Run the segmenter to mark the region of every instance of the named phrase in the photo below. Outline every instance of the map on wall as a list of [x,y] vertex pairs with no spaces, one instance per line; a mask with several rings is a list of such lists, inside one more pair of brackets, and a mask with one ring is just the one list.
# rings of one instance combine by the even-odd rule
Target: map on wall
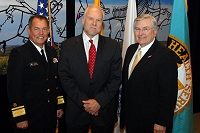
[[[36,13],[37,9],[37,1],[27,0],[1,0],[0,9],[0,47],[1,51],[5,46],[21,45],[28,40],[28,36],[26,31],[28,19],[31,15]],[[123,41],[125,22],[127,7],[128,0],[101,0],[101,8],[105,11],[104,26],[104,35],[112,38],[120,42]],[[157,36],[158,40],[162,41],[166,41],[169,27],[171,13],[172,1],[174,0],[138,0],[138,15],[145,13],[151,14],[151,15],[155,16],[159,24],[159,31]],[[55,43],[60,44],[66,37],[66,6],[66,0],[51,0],[51,6],[53,13],[52,12],[53,18],[53,31],[54,39]],[[75,30],[76,35],[81,34],[82,30],[81,18],[85,9],[88,5],[93,4],[94,0],[76,0],[75,7],[75,21],[76,25]]]
[[[0,49],[4,45],[8,46],[12,46],[21,45],[26,42],[28,38],[27,29],[28,20],[30,16],[37,13],[37,7],[38,1],[36,0],[35,1],[31,0],[1,0],[0,7]],[[66,1],[64,0],[51,0],[52,19],[53,23],[52,22],[54,39],[55,43],[59,43],[63,41],[66,37]]]
[[[112,38],[120,42],[124,41],[123,40],[125,27],[125,23],[128,0],[101,0],[100,5],[102,9],[103,9],[105,13],[104,22],[104,36],[107,36]],[[157,37],[158,41],[166,41],[167,39],[168,32],[170,21],[171,12],[172,4],[173,0],[138,0],[137,2],[138,4],[137,9],[138,7],[137,14],[140,15],[146,13],[155,16],[158,22],[159,27],[159,31]],[[81,18],[86,7],[89,5],[93,4],[94,0],[76,0],[76,5],[75,9],[76,13],[75,12],[76,22],[76,27],[75,31],[76,35],[80,34],[82,31],[82,27]]]

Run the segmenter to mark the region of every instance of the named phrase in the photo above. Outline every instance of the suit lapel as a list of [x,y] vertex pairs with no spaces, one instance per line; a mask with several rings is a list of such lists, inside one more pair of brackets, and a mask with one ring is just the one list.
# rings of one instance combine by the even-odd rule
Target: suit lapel
[[130,61],[131,63],[132,58],[136,51],[138,47],[138,44],[133,44],[131,49],[129,50],[132,52],[128,52],[126,56],[126,62],[125,60],[126,64],[127,65],[129,66]]
[[41,55],[34,45],[33,45],[31,41],[29,40],[27,43],[30,50],[30,53],[32,54],[30,54],[34,62],[35,60],[42,68],[43,66],[43,68],[45,72],[45,75],[48,69],[48,63],[46,62],[44,62],[43,57],[42,59]]
[[31,41],[28,41],[27,43],[31,52],[31,55],[33,59],[39,63],[39,65],[42,65],[43,63],[43,58],[42,60],[41,55],[34,45],[33,45]]
[[128,80],[129,70],[129,65],[133,56],[136,51],[138,47],[138,44],[133,44],[129,46],[126,52],[125,58],[123,66],[123,79],[124,79]]
[[106,42],[104,38],[100,35],[99,34],[98,46],[97,51],[95,64],[94,68],[93,77],[92,79],[99,78],[97,77],[96,76],[98,72],[98,70],[102,69],[100,68],[102,63],[102,59],[104,54],[104,46]]
[[81,65],[83,69],[81,70],[84,70],[83,74],[84,72],[86,76],[84,76],[89,78],[89,73],[87,61],[85,50],[83,42],[82,34],[78,36],[76,41],[75,48],[76,52],[78,56],[78,60],[80,61],[80,65]]
[[139,71],[142,71],[142,68],[146,66],[148,62],[152,59],[156,48],[157,48],[158,42],[159,41],[155,40],[151,47],[149,49],[146,53],[138,63],[134,69],[130,77],[131,78],[132,77],[134,77],[141,72]]
[[[45,44],[45,48],[48,62],[47,73],[48,74],[52,67],[53,63],[53,56],[54,56],[52,52],[49,47],[48,48]],[[55,57],[57,57],[56,54]]]

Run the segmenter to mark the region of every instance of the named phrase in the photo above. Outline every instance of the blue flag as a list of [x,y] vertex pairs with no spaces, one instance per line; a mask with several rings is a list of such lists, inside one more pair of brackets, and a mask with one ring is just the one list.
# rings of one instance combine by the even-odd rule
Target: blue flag
[[[51,15],[49,18],[48,7],[48,0],[38,0],[37,9],[37,14],[40,15],[46,16],[47,18],[51,19]],[[53,29],[51,25],[51,20],[50,22],[50,35],[47,43],[48,43],[49,46],[53,46],[54,47],[55,46],[54,41],[53,32],[52,28]]]
[[170,27],[167,44],[168,48],[172,49],[176,54],[178,58],[177,57],[178,63],[178,93],[176,106],[174,116],[173,131],[171,132],[176,133],[194,133],[193,122],[193,111],[192,90],[192,80],[191,63],[190,50],[189,31],[187,13],[187,5],[186,0],[174,0],[171,17]]

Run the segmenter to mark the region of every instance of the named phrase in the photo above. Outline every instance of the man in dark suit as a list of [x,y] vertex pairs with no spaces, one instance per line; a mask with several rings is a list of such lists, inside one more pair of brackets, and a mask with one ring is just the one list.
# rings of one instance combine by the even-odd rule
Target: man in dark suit
[[[174,110],[176,102],[178,89],[177,81],[177,66],[175,58],[175,54],[169,49],[164,46],[157,41],[156,36],[158,29],[156,19],[152,16],[147,14],[143,14],[135,19],[134,24],[134,31],[135,39],[137,43],[129,46],[126,52],[123,68],[122,77],[122,86],[121,109],[120,128],[122,129],[126,126],[127,133],[162,133],[171,132],[173,121]],[[134,68],[132,68],[132,65],[136,59],[140,55],[136,53],[141,50],[141,58]]]
[[[11,51],[8,64],[8,69],[7,74],[8,78],[7,80],[8,84],[7,87],[8,95],[12,112],[14,124],[14,128],[15,132],[32,133],[55,133],[57,121],[57,117],[61,117],[63,113],[62,109],[64,104],[64,100],[62,94],[61,88],[57,87],[59,86],[58,73],[57,74],[58,65],[58,61],[56,52],[54,48],[46,45],[47,40],[49,32],[49,23],[46,17],[38,15],[30,16],[28,29],[29,39],[25,44],[17,48],[15,48]],[[41,50],[43,50],[44,56],[42,54]]]
[[[59,74],[61,81],[62,86],[65,91],[67,95],[66,102],[66,127],[68,133],[87,133],[90,125],[91,127],[92,133],[113,133],[114,124],[117,120],[118,92],[121,76],[121,61],[122,63],[120,48],[120,44],[110,38],[104,37],[98,34],[102,27],[103,18],[104,14],[100,7],[91,5],[85,11],[82,21],[84,27],[81,35],[68,39],[62,43],[61,48],[61,52],[59,66]],[[93,56],[89,56],[96,54],[93,65],[94,65],[94,68],[88,67],[92,61]],[[95,47],[92,51],[90,47]],[[90,50],[95,53],[91,54]],[[89,42],[90,39],[94,42]]]

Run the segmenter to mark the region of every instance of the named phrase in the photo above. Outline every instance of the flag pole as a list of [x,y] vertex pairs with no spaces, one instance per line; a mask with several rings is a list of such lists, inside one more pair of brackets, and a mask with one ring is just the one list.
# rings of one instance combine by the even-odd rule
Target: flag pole
[[[100,6],[100,0],[94,0],[94,5],[101,7]],[[103,33],[104,29],[104,25],[103,23],[102,28],[100,32],[100,36],[101,35],[105,34]]]
[[48,0],[48,11],[49,21],[50,35],[50,41],[52,47],[52,23],[51,10],[50,0]]
[[100,6],[100,0],[94,0],[94,5],[99,6]]

